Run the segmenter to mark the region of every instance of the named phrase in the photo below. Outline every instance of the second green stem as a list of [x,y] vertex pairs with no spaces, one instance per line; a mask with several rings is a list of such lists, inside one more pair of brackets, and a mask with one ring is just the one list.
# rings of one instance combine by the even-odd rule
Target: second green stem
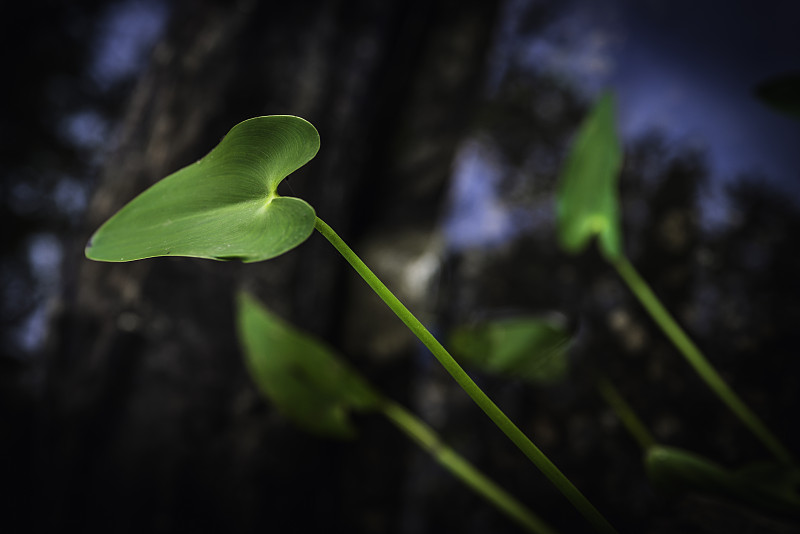
[[442,442],[432,429],[415,416],[396,403],[388,401],[384,405],[382,411],[387,418],[429,453],[443,466],[463,482],[529,531],[541,534],[556,534],[556,531],[504,490],[485,476],[461,456]]
[[793,464],[794,460],[791,454],[761,420],[738,396],[726,383],[697,347],[664,307],[650,288],[626,258],[622,258],[612,262],[623,279],[663,331],[705,382],[731,410],[771,452],[777,459],[786,464]]

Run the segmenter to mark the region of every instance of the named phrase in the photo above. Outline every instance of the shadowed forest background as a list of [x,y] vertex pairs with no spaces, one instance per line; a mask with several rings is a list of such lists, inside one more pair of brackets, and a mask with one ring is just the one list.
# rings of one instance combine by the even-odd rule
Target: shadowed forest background
[[[571,138],[605,83],[603,78],[572,78],[552,67],[577,36],[563,28],[565,17],[580,12],[581,2],[407,0],[377,2],[125,1],[19,4],[0,23],[5,69],[0,124],[3,255],[0,263],[2,346],[0,357],[0,480],[6,491],[0,528],[3,532],[350,532],[354,533],[519,532],[516,526],[463,486],[380,417],[358,417],[358,438],[344,442],[320,439],[297,430],[261,397],[245,371],[235,332],[233,295],[245,287],[278,314],[330,343],[387,395],[421,416],[453,447],[564,533],[590,530],[570,505],[474,405],[319,235],[276,260],[254,264],[167,258],[120,264],[91,263],[82,255],[87,238],[103,221],[150,184],[205,155],[235,123],[257,115],[290,114],[306,118],[319,129],[322,147],[317,157],[287,180],[281,193],[306,199],[444,343],[453,327],[476,320],[525,314],[562,316],[576,337],[568,380],[545,388],[467,371],[621,532],[800,532],[798,521],[711,496],[692,494],[669,498],[652,489],[642,467],[640,450],[592,386],[600,371],[612,380],[661,442],[699,452],[729,467],[769,458],[765,450],[703,385],[595,250],[569,257],[556,246],[553,193]],[[799,158],[788,164],[782,147],[800,140],[800,123],[780,116],[757,101],[747,83],[714,96],[720,103],[740,92],[782,129],[757,132],[775,155],[773,167],[744,166],[719,179],[720,157],[708,139],[675,136],[655,124],[624,128],[625,161],[621,181],[625,246],[632,261],[729,382],[797,456],[800,452],[797,412],[800,381]],[[709,14],[703,3],[686,13],[655,2],[656,15],[687,21]],[[628,84],[618,91],[620,114],[633,117],[625,99]],[[756,8],[779,20],[785,6]],[[523,46],[549,34],[548,46]]]

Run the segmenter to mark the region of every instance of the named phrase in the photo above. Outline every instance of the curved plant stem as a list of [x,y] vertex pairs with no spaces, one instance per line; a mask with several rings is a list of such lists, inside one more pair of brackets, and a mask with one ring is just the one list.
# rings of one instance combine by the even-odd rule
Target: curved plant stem
[[542,472],[564,495],[583,516],[600,532],[612,533],[616,531],[600,513],[569,480],[533,443],[477,385],[438,341],[422,324],[391,292],[335,232],[322,219],[316,218],[315,228],[331,243],[373,290],[401,320],[422,342],[472,399],[507,436]]
[[761,420],[736,394],[726,383],[664,307],[650,288],[624,256],[613,262],[619,274],[662,330],[706,383],[730,409],[754,434],[779,461],[788,464],[795,464],[791,454]]
[[435,458],[441,465],[512,519],[529,531],[540,534],[556,534],[556,531],[508,493],[480,472],[465,459],[441,441],[434,431],[418,418],[394,402],[386,402],[382,409],[383,414],[393,423]]
[[614,385],[606,377],[601,377],[597,382],[597,387],[600,394],[611,407],[617,416],[629,432],[645,452],[657,443],[652,435]]

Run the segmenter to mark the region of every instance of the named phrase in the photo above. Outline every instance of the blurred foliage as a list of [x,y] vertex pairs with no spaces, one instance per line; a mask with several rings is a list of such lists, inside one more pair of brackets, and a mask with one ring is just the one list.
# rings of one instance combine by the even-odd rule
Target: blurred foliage
[[616,109],[613,96],[609,92],[600,98],[589,115],[582,124],[572,145],[561,175],[557,196],[558,233],[561,245],[567,252],[576,253],[582,251],[593,237],[597,236],[600,249],[607,258],[612,261],[623,257],[623,248],[618,200],[618,182],[623,156],[616,130]]
[[646,451],[645,464],[648,476],[659,490],[673,496],[696,492],[708,495],[718,495],[767,510],[800,518],[800,471],[796,468],[789,470],[785,464],[767,463],[755,465],[736,471],[725,469],[718,464],[691,452],[671,447],[655,446]]
[[355,436],[355,429],[348,418],[351,411],[373,411],[380,408],[381,398],[370,386],[344,364],[327,346],[283,321],[246,293],[240,293],[238,300],[237,322],[239,337],[251,377],[265,396],[283,413],[299,426],[310,432],[330,437],[348,438]]
[[754,91],[756,96],[766,104],[781,113],[796,119],[800,119],[800,73],[794,72],[773,77],[763,81],[757,85]]
[[[556,214],[550,208],[562,164],[568,159],[568,146],[588,108],[563,81],[543,73],[517,72],[512,69],[476,117],[473,135],[494,151],[501,178],[501,202],[530,214],[518,239],[492,251],[465,250],[453,255],[448,264],[449,321],[456,327],[493,314],[536,315],[558,310],[577,325],[575,341],[570,350],[573,364],[570,383],[551,390],[541,388],[517,393],[522,425],[529,424],[536,435],[554,435],[551,445],[569,451],[554,460],[564,469],[587,470],[623,452],[638,461],[623,466],[615,461],[615,474],[593,471],[602,482],[589,480],[583,488],[590,493],[614,492],[629,509],[628,529],[641,530],[653,525],[654,498],[621,480],[639,480],[641,465],[628,437],[615,445],[599,443],[599,436],[621,433],[603,426],[603,411],[590,393],[599,369],[610,375],[660,442],[677,444],[728,465],[743,465],[764,456],[763,449],[700,386],[666,340],[596,252],[589,251],[576,260],[560,252],[555,237]],[[800,364],[793,354],[799,336],[790,323],[800,321],[800,311],[795,298],[800,257],[792,245],[791,233],[797,231],[800,213],[791,199],[770,188],[765,179],[741,174],[722,199],[709,200],[710,169],[703,151],[672,141],[654,131],[626,143],[626,154],[619,182],[619,207],[626,250],[656,292],[746,400],[794,451],[800,446],[800,435],[793,421]],[[710,224],[705,220],[709,209],[724,210],[727,216]],[[689,520],[677,519],[685,532],[700,528]],[[539,406],[544,413],[524,415],[530,406]],[[757,523],[744,509],[739,520]],[[508,386],[496,379],[495,387],[504,392]]]
[[571,337],[567,331],[556,321],[539,318],[521,317],[505,319],[458,327],[450,335],[450,347],[456,358],[471,366],[486,372],[493,373],[534,383],[553,383],[564,379],[568,371],[568,348]]

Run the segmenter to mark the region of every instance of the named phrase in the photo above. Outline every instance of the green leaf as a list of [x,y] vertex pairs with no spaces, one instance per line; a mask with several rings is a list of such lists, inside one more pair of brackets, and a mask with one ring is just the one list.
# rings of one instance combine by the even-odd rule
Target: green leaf
[[119,262],[162,256],[183,256],[223,260],[238,259],[245,262],[261,261],[275,257],[297,246],[309,237],[313,230],[316,216],[313,208],[301,199],[277,196],[276,188],[283,179],[313,158],[319,148],[319,134],[309,122],[295,116],[266,116],[247,120],[235,126],[221,142],[204,158],[166,177],[136,197],[98,229],[86,246],[86,256],[92,260]]
[[762,461],[751,463],[737,470],[736,475],[757,484],[770,486],[776,488],[780,488],[786,492],[798,494],[798,490],[800,490],[800,467],[796,466],[788,466],[785,464],[772,461]]
[[615,128],[615,106],[613,96],[608,92],[599,101],[581,127],[574,142],[561,176],[557,196],[558,237],[562,247],[569,253],[578,253],[584,249],[593,236],[598,236],[600,249],[606,257],[613,260],[619,258],[623,252],[617,186],[622,160],[622,152]]
[[458,327],[451,335],[451,346],[454,353],[466,363],[487,372],[513,377],[536,383],[552,383],[564,379],[568,369],[568,358],[567,349],[571,338],[566,330],[554,322],[537,318],[523,317],[486,322],[481,324]]
[[311,432],[331,437],[348,438],[356,433],[349,417],[350,411],[372,411],[381,408],[382,399],[365,381],[342,362],[334,351],[312,337],[297,330],[269,311],[248,294],[240,293],[238,299],[238,315],[237,322],[239,339],[244,351],[248,370],[261,392],[273,402],[276,408],[298,425]]
[[733,483],[733,478],[731,473],[717,464],[699,455],[677,448],[657,445],[648,449],[645,459],[645,465],[648,476],[656,487],[669,494],[677,494],[692,490],[716,491],[729,486]]
[[[787,480],[797,481],[797,469],[792,470],[785,465],[766,469],[762,466],[735,471],[727,469],[699,455],[678,448],[662,446],[653,446],[648,451],[645,458],[645,465],[648,476],[657,487],[668,494],[677,495],[689,492],[697,492],[729,498],[759,508],[800,517],[800,496],[797,492],[796,484],[788,484]],[[783,476],[776,475],[782,471]]]
[[796,119],[800,119],[800,72],[788,73],[765,80],[757,85],[755,89],[756,96],[763,102],[782,114],[792,117]]

